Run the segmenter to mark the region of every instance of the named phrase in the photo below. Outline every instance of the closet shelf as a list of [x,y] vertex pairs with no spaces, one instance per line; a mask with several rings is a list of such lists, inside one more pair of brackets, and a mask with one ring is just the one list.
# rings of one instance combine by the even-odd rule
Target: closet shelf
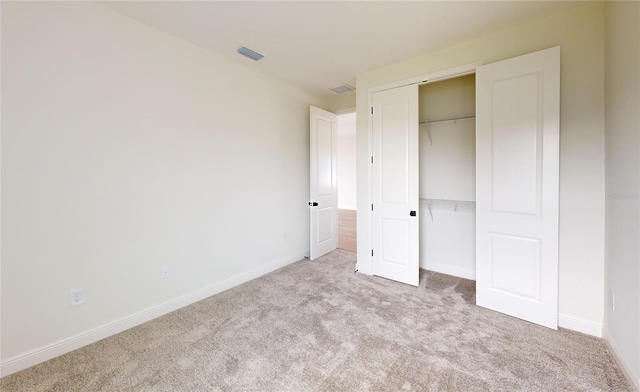
[[424,119],[419,122],[421,124],[428,124],[438,122],[449,121],[453,121],[461,119],[475,118],[475,113],[468,113],[466,114],[462,114],[442,117],[434,118],[430,118]]
[[427,134],[429,139],[430,145],[433,145],[433,141],[429,124],[439,122],[449,121],[453,121],[463,119],[475,118],[475,113],[469,113],[465,114],[462,114],[442,117],[425,119],[420,121],[419,124],[427,124]]
[[463,200],[443,199],[420,198],[420,201],[429,204],[439,204],[443,206],[452,205],[450,206],[469,207],[475,207],[476,202],[471,200]]
[[456,212],[461,211],[474,213],[476,208],[476,201],[461,200],[441,199],[420,198],[420,202],[426,204],[429,213],[432,221],[433,221],[433,215],[432,210],[435,209],[448,210],[452,210]]

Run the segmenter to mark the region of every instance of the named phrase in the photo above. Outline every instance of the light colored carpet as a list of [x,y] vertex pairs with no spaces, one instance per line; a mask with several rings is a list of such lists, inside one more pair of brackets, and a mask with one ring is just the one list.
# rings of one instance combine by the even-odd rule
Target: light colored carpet
[[565,330],[554,331],[474,306],[474,282],[423,271],[420,287],[416,288],[383,279],[354,273],[355,257],[353,253],[338,250],[316,261],[303,260],[275,272],[94,344],[2,379],[0,385],[2,391],[316,391],[631,391],[601,339]]

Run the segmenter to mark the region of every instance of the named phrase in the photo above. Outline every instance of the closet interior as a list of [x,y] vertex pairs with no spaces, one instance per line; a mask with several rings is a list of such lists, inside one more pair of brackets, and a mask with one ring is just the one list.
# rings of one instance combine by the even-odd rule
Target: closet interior
[[421,85],[419,91],[419,115],[420,119],[419,138],[420,143],[419,152],[420,242],[420,268],[475,280],[475,161],[475,75],[471,74],[442,81]]

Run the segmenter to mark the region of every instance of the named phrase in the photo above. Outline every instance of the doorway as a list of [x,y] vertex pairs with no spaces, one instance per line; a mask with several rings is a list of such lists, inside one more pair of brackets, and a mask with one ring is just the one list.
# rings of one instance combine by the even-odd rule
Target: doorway
[[356,225],[357,214],[356,207],[356,111],[351,111],[337,115],[337,168],[338,190],[338,248],[353,252],[357,252],[356,237],[357,230]]
[[475,73],[438,82],[425,84],[419,87],[420,122],[419,135],[420,146],[419,155],[420,238],[419,242],[420,254],[420,268],[475,281],[475,225],[476,175],[475,134]]

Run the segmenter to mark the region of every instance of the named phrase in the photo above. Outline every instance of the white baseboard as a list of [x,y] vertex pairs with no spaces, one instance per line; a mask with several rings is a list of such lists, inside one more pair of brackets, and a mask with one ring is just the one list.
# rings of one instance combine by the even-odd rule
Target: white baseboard
[[88,345],[136,326],[231,288],[254,279],[300,260],[310,251],[306,250],[288,256],[265,265],[218,282],[152,307],[82,333],[10,358],[0,363],[0,378]]
[[603,339],[607,345],[618,365],[633,388],[635,388],[635,391],[640,392],[640,375],[634,375],[629,365],[625,362],[620,354],[618,347],[615,343],[606,325],[602,330]]
[[563,314],[558,314],[558,326],[564,328],[583,333],[589,335],[597,337],[602,337],[602,324],[596,323],[571,316]]
[[356,262],[355,268],[357,272],[363,274],[371,276],[373,275],[373,272],[371,267],[371,263],[368,263]]
[[462,267],[452,266],[448,264],[421,260],[420,265],[421,268],[440,273],[462,278],[476,281],[476,273],[475,269],[461,268]]

